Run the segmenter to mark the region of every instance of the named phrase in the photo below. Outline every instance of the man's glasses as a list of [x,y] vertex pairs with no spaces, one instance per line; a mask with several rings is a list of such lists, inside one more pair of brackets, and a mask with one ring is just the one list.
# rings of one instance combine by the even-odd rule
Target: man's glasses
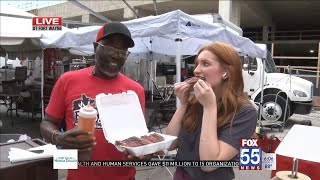
[[123,58],[127,58],[129,56],[130,52],[125,50],[120,50],[110,46],[102,44],[98,42],[94,42],[97,44],[101,46],[102,48],[103,46],[104,52],[105,52],[109,55],[112,56],[116,54],[120,57]]

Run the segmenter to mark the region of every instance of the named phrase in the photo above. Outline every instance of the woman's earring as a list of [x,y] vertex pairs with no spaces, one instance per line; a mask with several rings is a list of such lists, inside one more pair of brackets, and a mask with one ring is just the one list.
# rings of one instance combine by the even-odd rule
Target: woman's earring
[[226,75],[226,71],[222,76],[222,77],[226,77],[227,73]]

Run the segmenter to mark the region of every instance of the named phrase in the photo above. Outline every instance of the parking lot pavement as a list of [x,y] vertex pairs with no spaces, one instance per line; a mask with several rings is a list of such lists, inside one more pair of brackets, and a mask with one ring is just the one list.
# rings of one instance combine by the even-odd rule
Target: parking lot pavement
[[[41,138],[40,136],[39,125],[41,120],[39,114],[36,117],[34,121],[27,119],[27,114],[19,112],[20,117],[18,119],[14,114],[14,126],[11,126],[11,118],[6,117],[6,111],[3,106],[0,106],[0,133],[5,134],[26,134],[32,138]],[[282,133],[277,129],[264,128],[266,133],[273,134],[282,140],[294,124],[300,124],[306,120],[310,120],[313,126],[320,127],[320,111],[314,111],[307,115],[294,115],[289,119],[285,125],[284,131]],[[271,171],[240,171],[236,168],[234,168],[236,180],[270,180]],[[155,167],[137,167],[136,180],[143,180],[147,179],[152,172]],[[167,171],[165,168],[158,168],[150,179],[155,180],[168,180],[172,179],[171,175]],[[66,180],[67,170],[59,170],[59,180]],[[174,167],[169,167],[169,170],[174,174],[175,168]]]
[[320,111],[316,110],[315,110],[310,113],[311,114],[305,115],[301,115],[295,114],[291,116],[289,120],[285,123],[285,126],[283,132],[280,132],[279,129],[275,128],[265,128],[266,133],[275,135],[277,137],[281,140],[283,139],[295,123],[296,124],[303,124],[307,121],[311,121],[312,126],[320,127]]

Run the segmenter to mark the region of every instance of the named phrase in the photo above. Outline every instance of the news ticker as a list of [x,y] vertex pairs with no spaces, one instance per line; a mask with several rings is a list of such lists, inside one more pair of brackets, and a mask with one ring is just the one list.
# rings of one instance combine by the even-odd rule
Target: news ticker
[[137,161],[79,161],[78,164],[79,167],[128,167],[132,166],[139,167],[158,167],[162,166],[171,167],[214,167],[218,168],[235,167],[239,167],[240,170],[276,170],[276,157],[275,153],[262,153],[262,157],[259,159],[260,163],[255,166],[256,165],[245,166],[241,165],[241,161],[186,161],[164,160]]
[[157,167],[161,166],[172,167],[216,167],[220,168],[227,167],[238,167],[240,162],[236,161],[182,161],[162,160],[151,160],[149,161],[80,161],[78,162],[78,166],[83,167],[127,167],[131,166],[140,167]]
[[248,138],[250,139],[240,139],[239,161],[182,161],[162,160],[140,161],[78,161],[78,151],[69,149],[70,150],[59,150],[54,153],[53,160],[54,169],[77,169],[79,165],[79,167],[121,167],[136,166],[138,167],[149,166],[184,167],[215,167],[219,168],[228,167],[239,167],[239,170],[276,170],[276,153],[266,153],[262,152],[262,144],[261,139]]

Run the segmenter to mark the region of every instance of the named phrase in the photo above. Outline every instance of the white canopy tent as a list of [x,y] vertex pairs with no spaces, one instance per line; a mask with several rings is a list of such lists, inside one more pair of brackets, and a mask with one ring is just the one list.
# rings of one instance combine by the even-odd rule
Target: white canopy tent
[[44,34],[41,38],[41,46],[47,48],[53,48],[68,49],[71,54],[79,55],[83,55],[90,56],[94,54],[93,47],[93,43],[97,33],[101,26],[86,26],[88,27],[83,27],[79,28],[69,29],[66,31],[58,32],[54,34]]
[[0,44],[3,51],[9,52],[30,51],[37,50],[41,50],[48,47],[40,46],[40,40],[43,36],[48,37],[60,37],[64,35],[69,29],[65,27],[62,27],[62,31],[34,31],[32,28],[32,17],[37,17],[30,13],[24,11],[15,7],[9,6],[1,3],[0,10]]
[[[41,45],[42,47],[51,48],[56,48],[67,49],[73,54],[90,56],[94,54],[93,42],[94,42],[97,34],[99,30],[102,26],[88,26],[86,27],[82,27],[78,28],[70,29],[66,32],[59,34],[61,35],[53,34],[44,34],[41,38]],[[149,50],[141,38],[136,38],[134,39],[135,43],[135,47],[129,49],[131,50],[129,51],[137,55],[143,55],[141,54],[150,52],[150,48]]]
[[35,15],[26,12],[20,9],[2,4],[0,8],[0,14],[1,12],[0,19],[0,43],[2,50],[9,52],[27,51],[34,50],[41,50],[37,45],[39,45],[39,41],[41,37],[41,34],[32,30],[32,17],[35,17]]
[[[245,53],[257,57],[264,57],[265,51],[261,49],[248,39],[234,34],[226,29],[222,27],[199,20],[179,10],[156,16],[151,16],[123,22],[129,29],[135,42],[135,47],[129,49],[133,56],[138,56],[146,58],[150,53],[176,57],[176,81],[180,82],[181,55],[195,55],[200,47],[213,41],[222,41],[230,44],[237,48],[241,49]],[[68,29],[64,27],[62,31],[56,32],[33,31],[31,19],[33,15],[13,7],[1,6],[1,39],[0,44],[2,49],[6,51],[17,50],[25,51],[28,48],[42,49],[47,48],[55,48],[68,49],[72,54],[83,55],[94,55],[92,44],[95,40],[96,35],[101,26],[91,26],[72,29]],[[26,17],[26,16],[31,18],[19,18],[19,16]],[[15,14],[11,17],[6,14]]]
[[[237,48],[241,49],[245,53],[257,57],[264,57],[265,52],[253,43],[250,39],[236,35],[225,28],[199,20],[199,19],[185,13],[180,10],[176,10],[171,12],[156,16],[150,16],[123,22],[129,29],[135,42],[135,47],[129,49],[132,53],[139,54],[153,52],[164,55],[175,56],[177,52],[176,51],[176,39],[180,39],[183,41],[177,41],[177,42],[181,42],[181,55],[194,55],[202,45],[215,41],[222,41],[230,44]],[[101,26],[89,26],[69,30],[59,36],[55,35],[49,35],[45,34],[41,39],[41,43],[43,47],[53,47],[83,51],[89,54],[93,54],[93,43],[96,35]]]
[[203,44],[207,44],[213,41],[222,41],[230,44],[237,48],[241,49],[244,53],[252,55],[256,57],[264,57],[265,53],[249,39],[236,35],[225,28],[212,24],[210,24],[195,18],[179,10],[178,10],[157,16],[151,16],[133,20],[124,22],[127,25],[131,32],[133,37],[138,37],[143,38],[148,37],[152,37],[152,47],[151,51],[157,53],[176,56],[176,81],[180,83],[181,55],[194,55]]
[[[175,10],[158,16],[150,16],[123,22],[129,29],[135,42],[135,47],[128,50],[134,54],[147,55],[151,52],[171,56],[176,56],[176,62],[177,74],[180,74],[180,65],[181,55],[195,55],[200,47],[213,41],[222,41],[230,44],[237,48],[242,50],[243,53],[256,57],[264,57],[266,53],[249,39],[235,34],[223,27],[208,23],[200,20],[179,10]],[[68,49],[72,51],[79,51],[91,55],[94,53],[92,44],[98,31],[101,26],[92,26],[69,30],[60,37],[56,36],[53,38],[45,35],[41,39],[42,46],[49,47],[55,47]],[[180,82],[180,76],[177,76],[177,82]]]
[[[42,49],[38,46],[40,43],[41,34],[36,32],[32,31],[32,19],[30,19],[36,15],[34,15],[26,12],[20,9],[10,6],[1,3],[0,10],[0,50],[6,53],[5,57],[1,61],[1,67],[6,66],[11,63],[8,57],[8,52],[16,52],[35,51]],[[7,80],[8,76],[7,75],[7,67],[4,70],[4,75],[1,79]]]
[[[17,54],[27,52],[30,54],[36,53],[42,55],[41,51],[46,47],[40,45],[40,40],[44,35],[52,37],[55,36],[61,36],[69,29],[62,26],[62,31],[55,32],[53,31],[33,31],[32,26],[32,17],[36,16],[30,13],[29,13],[17,8],[3,4],[1,4],[0,9],[0,51],[7,53],[4,59],[5,60],[1,60],[1,66],[6,66],[9,61],[8,53],[15,53]],[[41,94],[43,91],[43,74],[41,74]],[[7,68],[5,68],[4,77],[1,77],[5,80],[7,80]],[[17,59],[14,63],[16,64]],[[43,73],[43,70],[40,71]],[[43,97],[43,94],[40,95]],[[43,63],[43,61],[40,62]],[[43,67],[43,65],[40,66]]]
[[[180,10],[174,11],[157,16],[151,16],[123,22],[130,30],[134,38],[152,37],[152,51],[162,54],[172,55],[176,55],[176,48],[171,48],[176,46],[175,42],[179,42],[183,48],[181,51],[181,55],[187,55],[196,54],[201,45],[215,41],[222,41],[230,44],[242,50],[245,54],[250,54],[256,57],[264,57],[264,51],[254,44],[250,39],[236,35],[225,28],[212,24],[207,23],[185,13]],[[183,41],[174,41],[177,39],[181,39]]]
[[[265,49],[260,48],[249,39],[235,34],[226,28],[213,24],[208,23],[185,13],[180,10],[177,10],[156,16],[150,16],[123,22],[129,29],[135,42],[135,47],[128,49],[133,54],[130,56],[136,56],[144,58],[148,58],[151,51],[153,55],[176,56],[176,82],[180,82],[181,60],[181,55],[195,55],[201,46],[209,43],[213,41],[220,41],[228,43],[239,49],[244,53],[256,57],[265,57]],[[92,44],[95,40],[96,35],[101,26],[92,26],[88,27],[73,29],[59,37],[51,38],[42,37],[41,40],[42,46],[51,47],[50,46],[68,49],[74,53],[78,52],[90,55],[94,54]]]

